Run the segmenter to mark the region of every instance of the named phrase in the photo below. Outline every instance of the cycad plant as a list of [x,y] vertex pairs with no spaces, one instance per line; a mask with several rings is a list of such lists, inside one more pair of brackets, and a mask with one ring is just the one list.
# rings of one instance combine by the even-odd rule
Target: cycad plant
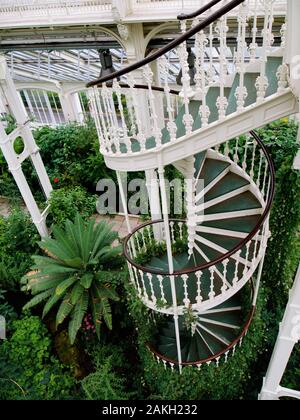
[[110,268],[118,257],[121,251],[119,246],[115,247],[111,246],[118,236],[106,222],[95,223],[95,219],[85,222],[78,213],[74,223],[67,220],[64,230],[58,227],[53,226],[53,238],[47,238],[38,243],[47,256],[33,256],[34,263],[31,273],[27,274],[22,280],[24,291],[31,291],[34,296],[24,308],[27,309],[46,301],[43,312],[43,318],[57,303],[56,325],[60,325],[68,317],[70,318],[69,325],[69,335],[71,343],[73,344],[86,312],[91,311],[98,338],[100,334],[100,326],[103,319],[109,329],[112,329],[112,318],[110,300],[118,301],[117,293],[111,283],[116,275]]

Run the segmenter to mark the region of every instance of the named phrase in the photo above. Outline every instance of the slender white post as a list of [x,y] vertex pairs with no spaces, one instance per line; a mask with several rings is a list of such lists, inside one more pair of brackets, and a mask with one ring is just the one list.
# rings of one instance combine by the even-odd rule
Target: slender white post
[[[172,274],[174,271],[172,250],[171,243],[170,231],[168,209],[168,203],[167,198],[165,181],[164,174],[164,168],[162,164],[159,165],[158,171],[160,183],[161,196],[163,215],[164,223],[165,237],[167,248],[169,271]],[[171,275],[170,278],[174,315],[174,320],[176,340],[178,361],[179,363],[179,370],[181,374],[182,368],[182,361],[181,350],[180,337],[178,317],[177,298],[176,294],[175,281],[175,277]]]
[[269,367],[265,378],[264,378],[262,390],[259,399],[262,400],[277,400],[279,397],[279,393],[281,389],[280,383],[284,373],[295,344],[300,340],[300,264],[299,266],[294,285],[291,291],[289,300],[282,323],[280,325],[279,334],[274,349]]
[[[160,196],[158,179],[156,170],[145,170],[146,180],[146,184],[148,192],[150,207],[152,221],[162,220],[162,216],[160,200]],[[154,224],[153,227],[154,236],[155,240],[160,241],[162,240],[162,232],[160,224]]]
[[129,218],[127,202],[126,195],[124,190],[124,186],[122,180],[122,175],[118,170],[117,173],[117,178],[119,187],[120,195],[124,213],[128,231],[130,233],[132,233],[132,230]]

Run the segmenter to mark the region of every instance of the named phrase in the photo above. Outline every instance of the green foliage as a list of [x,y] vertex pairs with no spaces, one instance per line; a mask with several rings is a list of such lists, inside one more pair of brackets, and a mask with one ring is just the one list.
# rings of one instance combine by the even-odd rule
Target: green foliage
[[48,218],[50,218],[51,222],[56,225],[63,227],[66,220],[74,220],[77,213],[80,213],[83,219],[87,219],[95,213],[96,209],[96,201],[97,197],[89,195],[83,188],[79,187],[75,187],[71,188],[62,188],[57,190],[53,190],[49,201],[50,207]]
[[51,181],[56,180],[56,187],[67,187],[80,185],[92,193],[96,191],[96,185],[99,180],[103,178],[115,178],[114,172],[106,168],[103,157],[99,152],[99,142],[96,129],[92,122],[87,125],[83,126],[75,124],[60,126],[54,129],[49,127],[44,127],[35,131],[34,135],[37,143],[40,148],[42,157]]
[[[224,364],[224,359],[220,361],[219,367],[214,363],[202,366],[200,372],[194,367],[185,367],[181,376],[178,372],[170,369],[165,369],[162,363],[158,364],[145,345],[145,339],[149,338],[149,325],[146,325],[146,318],[136,318],[137,313],[131,303],[130,309],[139,331],[139,352],[144,369],[144,375],[143,379],[147,386],[149,395],[147,397],[152,399],[171,400],[200,400],[204,399],[215,400],[240,399],[249,397],[249,394],[245,395],[246,384],[255,380],[255,368],[254,363],[259,364],[259,360],[264,349],[266,338],[263,309],[265,298],[264,291],[261,290],[256,313],[254,320],[246,337],[241,347],[236,349],[235,355],[228,358],[228,362]],[[250,394],[251,398],[258,398],[254,391],[254,395]],[[156,326],[152,324],[152,331]]]
[[293,122],[289,122],[285,120],[281,120],[267,126],[258,132],[268,148],[274,162],[276,173],[276,193],[270,219],[270,228],[272,236],[269,242],[263,273],[263,281],[267,290],[267,294],[272,298],[268,300],[268,308],[270,311],[270,327],[274,329],[271,344],[277,334],[278,324],[281,320],[288,297],[288,291],[292,285],[297,267],[300,257],[300,244],[298,235],[300,224],[300,172],[292,168],[294,158],[299,148],[297,140],[298,125]]
[[128,394],[125,389],[125,379],[120,375],[113,369],[113,356],[108,356],[102,361],[97,363],[96,368],[96,372],[91,374],[84,379],[81,383],[87,400],[128,400]]
[[31,255],[38,251],[38,247],[37,242],[39,238],[35,227],[32,223],[28,215],[22,211],[15,209],[8,218],[0,217],[0,287],[4,288],[7,290],[18,290],[21,277],[26,273],[32,264]]
[[47,330],[38,317],[26,316],[24,318],[13,322],[12,329],[12,336],[1,344],[0,349],[0,399],[39,399],[43,400],[70,399],[74,390],[74,381],[52,354],[51,341]]
[[0,316],[2,316],[5,318],[6,328],[6,330],[7,334],[10,330],[12,322],[16,320],[17,319],[17,315],[13,307],[7,302],[5,298],[5,294],[6,292],[0,289]]
[[45,239],[40,243],[40,247],[50,256],[34,256],[35,265],[31,268],[36,272],[24,277],[23,281],[25,285],[23,290],[30,290],[35,297],[26,305],[27,309],[47,300],[43,313],[44,317],[53,306],[60,302],[56,317],[57,325],[62,324],[67,318],[71,318],[69,324],[69,335],[71,343],[73,344],[84,317],[88,310],[92,311],[94,324],[98,337],[100,336],[100,326],[103,319],[109,329],[112,329],[112,318],[110,300],[117,301],[118,297],[114,286],[121,272],[112,271],[118,262],[120,263],[119,255],[121,251],[120,247],[112,247],[113,242],[117,240],[118,234],[112,231],[111,226],[103,222],[96,225],[94,219],[85,222],[78,213],[74,223],[67,221],[64,230],[53,226],[54,239],[49,238]]

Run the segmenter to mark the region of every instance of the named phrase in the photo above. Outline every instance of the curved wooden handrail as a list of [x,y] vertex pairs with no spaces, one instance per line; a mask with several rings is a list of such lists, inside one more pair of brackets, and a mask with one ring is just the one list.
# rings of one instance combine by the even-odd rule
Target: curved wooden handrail
[[239,5],[246,0],[233,0],[226,5],[225,5],[205,19],[200,23],[175,39],[168,44],[147,57],[137,62],[111,74],[95,80],[86,84],[86,88],[97,86],[125,75],[133,71],[137,70],[159,58],[170,51],[189,39],[200,31],[205,29],[205,28],[219,19]]
[[181,21],[183,20],[187,20],[195,18],[199,16],[204,13],[211,8],[222,1],[223,0],[213,0],[207,4],[196,11],[192,13],[188,14],[181,14],[177,16],[177,19]]
[[[256,225],[246,238],[236,245],[233,249],[209,262],[193,268],[175,271],[172,273],[150,268],[146,268],[136,263],[130,256],[128,252],[128,242],[134,234],[145,227],[159,223],[163,223],[164,219],[160,220],[147,222],[135,228],[131,234],[126,237],[124,244],[124,254],[127,260],[131,265],[145,273],[155,274],[165,276],[180,276],[184,274],[190,274],[207,269],[215,265],[220,263],[229,258],[245,246],[249,242],[250,242],[259,231],[261,227],[267,218],[270,212],[275,193],[275,170],[273,162],[264,144],[255,131],[251,131],[250,133],[257,142],[262,150],[267,160],[270,173],[270,191],[266,207],[262,215]],[[186,220],[170,219],[169,222],[182,222],[186,223]]]

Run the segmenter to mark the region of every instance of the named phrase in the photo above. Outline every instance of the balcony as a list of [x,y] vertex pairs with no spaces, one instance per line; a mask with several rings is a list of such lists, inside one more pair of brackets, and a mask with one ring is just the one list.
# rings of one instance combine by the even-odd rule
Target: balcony
[[[146,22],[157,21],[176,20],[178,14],[183,13],[189,13],[205,5],[210,0],[101,0],[17,0],[13,2],[8,0],[4,0],[0,2],[0,28],[16,28],[38,26],[51,26],[89,24],[106,24],[113,23],[121,19],[125,23]],[[274,15],[286,15],[287,0],[278,0],[274,6]],[[252,1],[254,7],[255,0]]]

